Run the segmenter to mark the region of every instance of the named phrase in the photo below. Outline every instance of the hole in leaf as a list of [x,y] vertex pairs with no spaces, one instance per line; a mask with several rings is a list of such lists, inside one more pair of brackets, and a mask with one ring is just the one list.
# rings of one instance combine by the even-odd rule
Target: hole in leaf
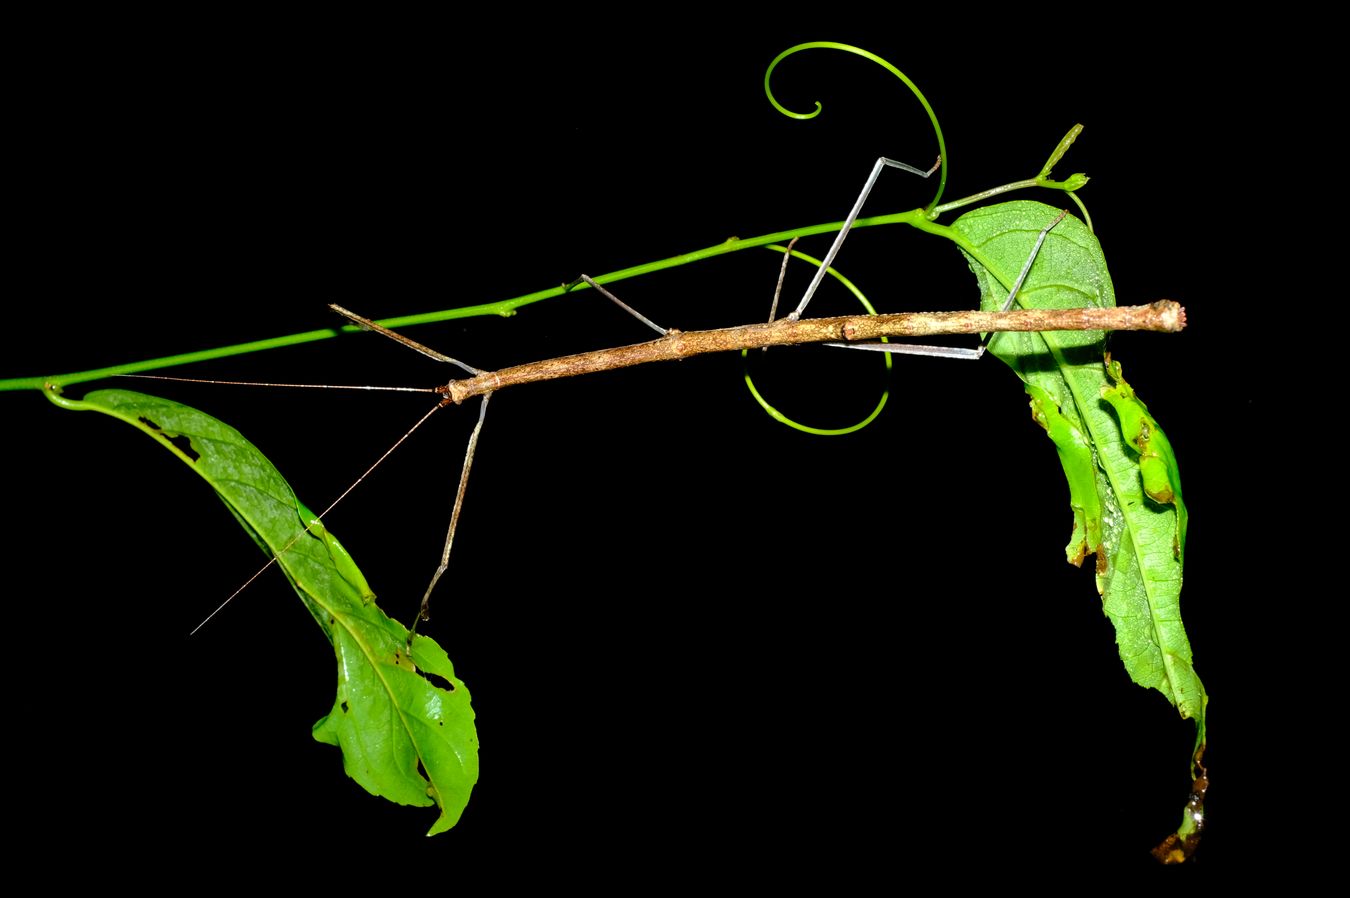
[[153,430],[160,432],[161,438],[176,448],[194,462],[200,458],[200,454],[193,449],[190,438],[182,434],[170,435],[164,432],[162,427],[152,420],[145,416],[138,416],[138,420]]
[[439,675],[424,669],[421,672],[424,677],[434,685],[448,692],[454,692],[455,688],[454,683]]
[[345,713],[348,713],[349,709],[348,704],[345,700],[340,703],[341,710]]
[[193,449],[190,439],[184,435],[180,434],[173,436],[164,435],[164,439],[176,447],[181,452],[194,462],[200,458],[200,454]]

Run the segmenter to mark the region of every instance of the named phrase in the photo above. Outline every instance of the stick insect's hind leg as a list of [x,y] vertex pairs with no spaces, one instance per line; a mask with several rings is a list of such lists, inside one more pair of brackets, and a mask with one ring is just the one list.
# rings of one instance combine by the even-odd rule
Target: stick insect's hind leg
[[641,322],[657,332],[660,336],[665,336],[670,330],[658,325],[634,309],[589,276],[583,273],[576,280],[564,285],[564,289],[569,291],[583,282]]
[[798,320],[815,293],[839,251],[883,169],[889,167],[900,169],[927,178],[940,168],[942,161],[940,155],[933,167],[926,171],[921,170],[910,165],[883,157],[878,158],[862,190],[831,247],[797,307],[787,318],[793,321]]
[[[978,348],[948,347],[918,344],[829,342],[822,345],[842,348],[857,349],[914,355],[973,360],[981,358],[986,351],[993,333],[984,335]],[[999,311],[1004,313],[1010,309],[1033,265],[1049,233],[1067,214],[1067,210],[1061,210],[1059,214],[1039,232],[1032,249]]]

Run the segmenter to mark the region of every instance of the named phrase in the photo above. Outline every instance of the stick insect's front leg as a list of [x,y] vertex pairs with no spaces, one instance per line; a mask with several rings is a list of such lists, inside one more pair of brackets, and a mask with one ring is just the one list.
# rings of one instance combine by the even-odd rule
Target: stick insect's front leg
[[880,156],[876,162],[860,194],[848,215],[842,227],[796,309],[788,315],[789,320],[798,320],[821,283],[826,271],[832,264],[883,169],[889,167],[900,169],[927,178],[939,169],[942,163],[941,156],[927,172],[904,163]]
[[[858,349],[914,355],[973,360],[981,358],[986,351],[993,334],[986,334],[978,348],[949,347],[919,344],[829,342],[822,345],[852,349]],[[1022,287],[1049,233],[1067,214],[1067,209],[1062,211],[1040,231],[1030,253],[1000,310],[1004,312],[1009,310]],[[823,266],[817,277],[824,272]]]

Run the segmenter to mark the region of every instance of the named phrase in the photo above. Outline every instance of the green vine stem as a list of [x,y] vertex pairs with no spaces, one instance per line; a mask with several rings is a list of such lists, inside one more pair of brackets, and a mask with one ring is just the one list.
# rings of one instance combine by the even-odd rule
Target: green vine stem
[[[316,330],[77,372],[30,376],[0,380],[0,391],[45,389],[50,384],[71,385],[115,376],[133,374],[322,341],[361,330],[356,325],[347,325]],[[598,284],[608,284],[689,264],[747,249],[788,242],[796,238],[837,232],[844,223],[837,221],[767,234],[745,239],[735,238],[690,252],[600,275],[593,278]],[[566,284],[509,299],[431,312],[380,319],[376,323],[395,329],[481,316],[512,316],[520,308],[569,293]],[[854,228],[907,224],[929,233],[951,240],[976,259],[984,261],[982,253],[960,234],[930,220],[930,213],[923,209],[857,219]],[[1033,179],[1019,184],[1038,186]],[[582,284],[577,290],[590,289]]]
[[[74,373],[36,376],[0,380],[0,390],[43,389],[48,382],[69,385],[113,376],[131,374],[316,342],[360,331],[356,325],[346,325],[134,362]],[[733,239],[686,253],[593,277],[598,284],[608,284],[689,264],[746,249],[788,242],[794,238],[836,232],[842,227],[842,222],[832,222],[744,239]],[[383,319],[375,322],[393,330],[466,318],[489,316],[511,317],[520,308],[569,293],[565,284],[500,301]],[[894,224],[915,224],[924,217],[922,209],[861,219],[853,226],[862,227]],[[590,289],[582,284],[576,290]]]

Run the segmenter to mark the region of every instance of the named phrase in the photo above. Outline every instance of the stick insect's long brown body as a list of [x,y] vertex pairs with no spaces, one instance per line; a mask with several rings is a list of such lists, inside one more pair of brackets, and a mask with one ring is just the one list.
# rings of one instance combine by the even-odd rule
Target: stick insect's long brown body
[[430,595],[447,568],[467,482],[488,399],[494,391],[510,386],[612,370],[652,362],[683,359],[707,353],[809,343],[870,341],[883,337],[919,337],[947,334],[1073,330],[1144,330],[1175,332],[1185,327],[1185,311],[1177,302],[1162,300],[1147,306],[1054,310],[966,311],[853,316],[807,319],[789,318],[769,323],[691,332],[667,330],[657,340],[538,361],[490,372],[482,371],[334,304],[330,307],[362,327],[383,334],[431,358],[455,364],[471,374],[435,389],[443,396],[439,407],[481,395],[484,404],[468,445],[442,558],[424,595],[416,621],[409,633],[410,644],[418,621],[427,620]]
[[581,353],[520,365],[451,381],[439,390],[454,403],[510,386],[617,369],[652,362],[681,359],[712,352],[833,341],[851,342],[901,336],[910,337],[1012,331],[1098,330],[1144,330],[1176,333],[1185,327],[1185,310],[1175,301],[1161,300],[1150,305],[1097,309],[928,312],[790,320],[703,331],[680,332],[672,330],[660,338],[643,343]]

